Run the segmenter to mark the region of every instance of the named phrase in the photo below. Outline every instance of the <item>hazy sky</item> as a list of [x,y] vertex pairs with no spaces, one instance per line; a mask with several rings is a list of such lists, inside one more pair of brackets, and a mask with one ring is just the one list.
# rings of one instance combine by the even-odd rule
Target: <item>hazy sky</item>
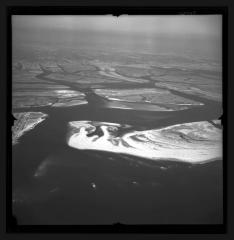
[[174,15],[152,16],[131,16],[123,15],[117,18],[110,15],[102,16],[68,16],[62,15],[58,16],[47,16],[45,15],[41,16],[33,15],[35,16],[14,15],[12,21],[13,25],[13,29],[22,28],[29,28],[64,29],[92,31],[100,31],[123,32],[128,32],[148,34],[176,34],[189,35],[194,34],[219,36],[221,32],[222,20],[221,15]]

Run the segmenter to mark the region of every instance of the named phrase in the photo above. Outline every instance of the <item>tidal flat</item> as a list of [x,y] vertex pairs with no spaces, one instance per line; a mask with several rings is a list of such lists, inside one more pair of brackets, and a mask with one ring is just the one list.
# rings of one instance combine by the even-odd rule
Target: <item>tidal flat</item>
[[[208,122],[197,122],[175,125],[169,127],[153,130],[155,129],[144,131],[130,131],[118,137],[118,132],[122,125],[109,123],[82,121],[70,122],[69,125],[70,131],[68,141],[68,145],[74,148],[80,149],[106,151],[127,154],[154,160],[164,160],[179,161],[191,163],[201,163],[223,158],[222,157],[222,130],[214,126]],[[95,135],[95,130],[100,127],[101,135]]]
[[195,54],[186,54],[158,53],[114,49],[100,48],[94,45],[78,47],[74,46],[66,48],[61,45],[46,45],[35,43],[30,44],[22,43],[20,47],[14,46],[13,56],[12,95],[12,112],[17,120],[12,128],[13,215],[17,218],[18,224],[41,225],[111,224],[118,222],[129,224],[199,224],[222,223],[222,126],[219,119],[223,112],[221,93],[221,66],[219,61],[195,57]]
[[19,138],[23,135],[28,131],[32,130],[37,125],[41,122],[45,120],[45,119],[48,115],[41,112],[17,112],[19,113],[14,113],[13,115],[16,119],[12,128],[12,143],[14,146],[17,142],[18,143]]

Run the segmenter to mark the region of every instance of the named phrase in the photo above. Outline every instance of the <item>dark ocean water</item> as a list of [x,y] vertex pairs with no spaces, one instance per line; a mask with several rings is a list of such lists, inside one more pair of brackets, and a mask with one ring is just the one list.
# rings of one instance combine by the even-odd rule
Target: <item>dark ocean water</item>
[[[221,224],[223,220],[223,182],[222,159],[208,163],[195,165],[166,161],[152,161],[122,154],[115,154],[97,151],[79,150],[67,146],[68,122],[82,120],[109,122],[132,125],[132,130],[140,130],[153,129],[180,123],[218,119],[222,113],[221,105],[216,102],[174,91],[170,91],[177,95],[202,102],[206,105],[194,107],[188,110],[171,112],[161,112],[141,111],[107,108],[107,102],[95,94],[89,89],[80,89],[74,85],[71,89],[85,92],[89,105],[61,108],[39,107],[35,108],[13,109],[13,112],[34,111],[40,111],[48,114],[48,118],[20,138],[20,143],[13,147],[12,171],[13,183],[13,213],[17,220],[18,224],[61,224],[65,225],[78,224],[110,224],[118,222],[126,224]],[[13,38],[13,44],[27,44],[29,48],[31,43],[56,48],[68,46],[76,47],[83,50],[104,48],[107,52],[111,49],[148,52],[154,54],[162,52],[185,54],[190,53],[191,58],[205,56],[212,59],[220,59],[220,39],[211,41],[211,39],[196,39],[192,36],[184,39],[174,36],[156,37],[147,44],[144,37],[138,38],[131,36],[117,36],[106,33],[101,33],[97,35],[88,33],[80,34],[75,32],[71,35],[63,32],[49,31],[42,33],[37,28],[29,30],[17,30]],[[147,87],[156,87],[153,82],[145,84],[125,84],[122,88]],[[41,175],[34,177],[39,166],[44,166]],[[46,73],[37,77],[46,81]],[[110,87],[120,88],[120,85],[111,83]],[[15,55],[22,53],[19,46],[19,52],[14,51]]]
[[[208,101],[206,105],[188,110],[176,112],[156,112],[110,109],[103,107],[99,101],[100,106],[90,104],[76,107],[60,108],[41,107],[36,110],[49,114],[48,118],[34,129],[23,136],[19,144],[13,147],[13,191],[17,192],[13,206],[13,212],[20,224],[111,224],[117,222],[128,224],[203,224],[222,223],[222,161],[218,160],[210,163],[194,165],[167,161],[152,161],[122,154],[115,154],[96,151],[80,150],[70,148],[67,144],[68,122],[78,120],[90,120],[130,124],[135,129],[145,130],[185,122],[216,119],[221,112],[216,102]],[[35,177],[36,170],[44,162],[44,167],[39,176]]]

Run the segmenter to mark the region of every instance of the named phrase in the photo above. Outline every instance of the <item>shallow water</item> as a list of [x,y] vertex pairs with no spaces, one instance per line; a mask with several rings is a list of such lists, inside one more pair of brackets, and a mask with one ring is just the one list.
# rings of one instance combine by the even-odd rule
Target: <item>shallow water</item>
[[[67,144],[67,125],[69,121],[90,120],[120,123],[132,125],[134,130],[144,130],[186,122],[217,119],[220,113],[219,107],[210,101],[204,106],[199,106],[188,110],[173,112],[154,112],[105,108],[105,103],[100,97],[95,101],[95,95],[91,93],[88,98],[90,104],[80,106],[64,108],[53,108],[45,107],[33,108],[49,115],[47,119],[22,137],[19,145],[13,146],[13,190],[17,193],[13,197],[13,212],[19,224],[111,224],[117,222],[129,224],[168,224],[181,223],[185,224],[222,223],[222,161],[216,161],[200,165],[194,165],[164,161],[153,162],[149,160],[118,154],[93,151],[72,149]],[[42,169],[38,172],[38,168],[42,163]]]
[[[165,160],[153,161],[143,158],[120,154],[98,151],[80,150],[69,147],[67,143],[68,135],[68,122],[84,120],[116,123],[131,125],[131,128],[120,128],[119,135],[136,130],[140,131],[160,128],[178,124],[199,121],[207,121],[218,119],[222,113],[221,104],[201,97],[171,90],[172,94],[203,103],[205,105],[190,106],[189,109],[178,111],[148,111],[138,104],[140,110],[136,110],[137,103],[131,104],[134,109],[111,108],[113,102],[95,94],[91,88],[62,80],[50,79],[47,72],[45,71],[37,75],[37,79],[63,84],[73,90],[85,93],[88,104],[66,107],[36,107],[13,109],[14,112],[36,111],[48,114],[48,118],[20,138],[20,143],[13,146],[13,158],[12,162],[13,170],[13,213],[16,217],[19,224],[110,224],[118,222],[129,224],[217,224],[222,223],[223,210],[222,168],[222,159],[202,164],[193,165],[188,163],[173,162]],[[155,82],[146,77],[147,83],[104,83],[105,88],[129,89],[138,88],[155,88]],[[103,133],[97,129],[94,133],[100,135]]]

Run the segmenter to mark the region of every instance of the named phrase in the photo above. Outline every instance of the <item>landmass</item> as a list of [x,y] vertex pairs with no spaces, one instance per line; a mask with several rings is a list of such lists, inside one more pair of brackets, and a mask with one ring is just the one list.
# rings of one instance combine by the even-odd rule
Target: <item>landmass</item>
[[[119,124],[85,121],[69,122],[69,136],[67,141],[69,146],[74,148],[86,150],[94,150],[105,151],[128,154],[153,160],[166,160],[179,161],[193,163],[201,163],[222,158],[222,130],[216,127],[212,124],[206,121],[188,123],[173,125],[168,127],[143,131],[131,131],[118,136],[118,131],[123,127]],[[94,135],[90,136],[90,133],[95,132],[98,127],[103,132],[103,136]]]
[[95,89],[95,93],[110,100],[109,106],[115,108],[119,107],[120,108],[128,108],[138,110],[161,111],[165,111],[182,110],[187,109],[192,106],[203,105],[203,103],[199,102],[186,98],[173,94],[168,90],[156,88],[140,88],[136,89]]
[[40,123],[45,120],[45,119],[48,115],[41,112],[21,112],[17,113],[13,113],[14,116],[17,120],[14,121],[14,124],[12,128],[12,144],[14,145],[18,143],[20,137],[26,133],[34,128]]

